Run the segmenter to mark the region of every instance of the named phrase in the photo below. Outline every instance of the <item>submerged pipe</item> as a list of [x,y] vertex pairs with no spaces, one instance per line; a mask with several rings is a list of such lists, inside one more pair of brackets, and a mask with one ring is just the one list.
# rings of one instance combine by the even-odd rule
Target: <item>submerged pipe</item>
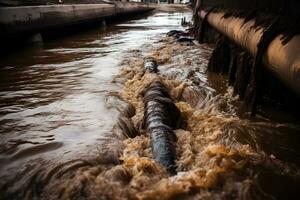
[[164,85],[158,81],[151,84],[147,90],[144,97],[145,111],[145,118],[144,122],[147,132],[150,136],[153,155],[156,161],[162,165],[167,168],[170,173],[175,173],[175,161],[176,155],[175,148],[176,136],[173,131],[173,128],[175,128],[180,114],[177,108],[172,101]]
[[151,57],[147,58],[146,57],[144,64],[144,72],[147,71],[149,71],[151,73],[157,73],[158,71],[158,67],[157,63],[155,59]]
[[[300,96],[300,35],[295,35],[290,41],[285,44],[283,44],[282,40],[283,36],[281,33],[272,40],[267,49],[264,54],[263,58],[263,62],[268,69],[270,70],[290,88],[294,91]],[[221,33],[227,36],[231,40],[246,50],[255,57],[257,53],[258,49],[257,47],[259,43],[265,29],[262,27],[255,27],[255,20],[251,20],[245,23],[243,18],[233,16],[226,18],[223,17],[226,13],[222,11],[214,12],[210,12],[206,18],[208,23],[214,28]],[[198,14],[203,20],[207,14],[207,12],[202,10]]]
[[[180,112],[173,102],[168,92],[166,87],[159,81],[153,81],[147,89],[144,95],[144,103],[145,107],[144,116],[144,125],[150,137],[151,141],[152,152],[155,160],[163,166],[172,174],[176,174],[176,164],[175,166],[176,153],[175,148],[176,136],[173,130],[178,124],[180,117]],[[156,62],[148,59],[145,63],[144,68],[151,73],[156,73],[157,69]]]

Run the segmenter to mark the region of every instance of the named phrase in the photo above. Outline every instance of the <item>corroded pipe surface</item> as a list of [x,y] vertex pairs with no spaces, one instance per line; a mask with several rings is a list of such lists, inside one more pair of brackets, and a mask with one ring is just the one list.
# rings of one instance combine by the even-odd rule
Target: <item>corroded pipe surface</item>
[[168,92],[166,87],[159,81],[154,81],[149,87],[146,91],[144,97],[145,110],[144,117],[144,124],[149,135],[151,139],[152,150],[155,160],[162,165],[167,168],[168,171],[173,174],[175,173],[175,161],[176,155],[175,148],[176,136],[172,130],[177,127],[179,116],[180,118],[180,112],[174,104],[171,99]]
[[[283,35],[278,35],[270,44],[265,53],[263,57],[263,62],[274,74],[299,95],[300,95],[300,35],[295,35],[287,44],[282,44],[282,39]],[[219,11],[217,12],[212,12],[207,16],[207,20],[210,25],[233,41],[246,50],[254,56],[256,55],[257,51],[257,46],[265,29],[261,27],[255,27],[255,21],[251,20],[245,23],[244,22],[244,18],[233,17],[223,18],[225,12]],[[206,12],[202,10],[197,13],[202,19],[206,16]]]

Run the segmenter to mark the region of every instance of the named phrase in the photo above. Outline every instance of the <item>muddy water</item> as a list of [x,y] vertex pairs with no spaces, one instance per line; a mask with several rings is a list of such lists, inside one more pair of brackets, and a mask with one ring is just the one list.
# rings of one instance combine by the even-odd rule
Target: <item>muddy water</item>
[[[181,17],[191,18],[190,13],[156,13],[150,16],[109,27],[105,31],[101,28],[59,40],[48,42],[43,45],[21,51],[17,54],[1,59],[0,104],[1,145],[0,150],[0,199],[176,199],[283,199],[297,197],[297,190],[300,186],[300,146],[300,129],[296,119],[288,122],[284,116],[280,123],[260,115],[254,119],[244,118],[238,98],[232,95],[232,89],[227,87],[226,77],[206,73],[207,62],[212,50],[208,45],[189,45],[177,43],[175,39],[164,34],[173,29],[182,29],[180,23]],[[172,176],[161,166],[154,161],[149,138],[142,126],[144,110],[143,93],[152,81],[160,81],[166,86],[186,125],[174,131],[177,137],[176,148],[176,175]],[[159,74],[143,73],[143,59],[150,56],[157,60],[159,67]]]

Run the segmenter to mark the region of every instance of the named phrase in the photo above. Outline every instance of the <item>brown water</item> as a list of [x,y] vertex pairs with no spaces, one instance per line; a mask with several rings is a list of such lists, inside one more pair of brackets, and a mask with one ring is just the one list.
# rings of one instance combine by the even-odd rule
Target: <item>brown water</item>
[[[172,38],[166,37],[164,33],[174,29],[184,29],[179,25],[182,17],[191,18],[191,13],[177,13],[156,13],[147,17],[108,27],[105,31],[101,28],[57,40],[44,43],[44,45],[26,49],[5,58],[1,58],[0,67],[0,135],[0,199],[179,199],[281,199],[296,198],[300,182],[300,129],[296,119],[287,121],[286,115],[282,114],[280,123],[260,115],[254,119],[244,119],[239,99],[232,95],[232,89],[227,87],[226,77],[206,72],[207,62],[212,50],[208,45],[191,45],[179,44]],[[155,162],[151,151],[149,138],[141,126],[144,111],[142,93],[153,80],[159,80],[167,87],[186,124],[182,129],[175,130],[177,141],[176,154],[177,175],[171,177],[165,169]],[[143,73],[144,57],[153,56],[159,63],[159,75]],[[127,136],[136,136],[130,140]]]

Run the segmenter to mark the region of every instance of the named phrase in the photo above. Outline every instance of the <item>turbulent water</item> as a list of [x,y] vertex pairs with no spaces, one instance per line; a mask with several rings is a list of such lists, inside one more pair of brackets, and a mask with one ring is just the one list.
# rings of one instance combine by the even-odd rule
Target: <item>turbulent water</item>
[[[0,66],[0,126],[1,141],[0,148],[0,199],[286,199],[298,197],[297,191],[300,186],[300,128],[297,119],[290,120],[282,112],[280,123],[259,114],[254,120],[245,118],[241,110],[241,103],[227,85],[226,77],[206,72],[207,63],[212,50],[209,45],[178,43],[175,38],[164,35],[170,30],[183,29],[180,24],[182,16],[191,19],[191,13],[174,13],[156,13],[149,16],[109,27],[105,31],[101,28],[58,40],[47,42],[42,46],[22,50],[16,54],[1,59]],[[144,116],[143,92],[154,81],[159,81],[165,85],[180,113],[185,125],[174,131],[177,137],[176,146],[176,175],[170,175],[165,168],[155,162],[151,149],[151,142],[142,125]],[[143,71],[144,60],[148,57],[154,58],[158,64],[158,75]]]

